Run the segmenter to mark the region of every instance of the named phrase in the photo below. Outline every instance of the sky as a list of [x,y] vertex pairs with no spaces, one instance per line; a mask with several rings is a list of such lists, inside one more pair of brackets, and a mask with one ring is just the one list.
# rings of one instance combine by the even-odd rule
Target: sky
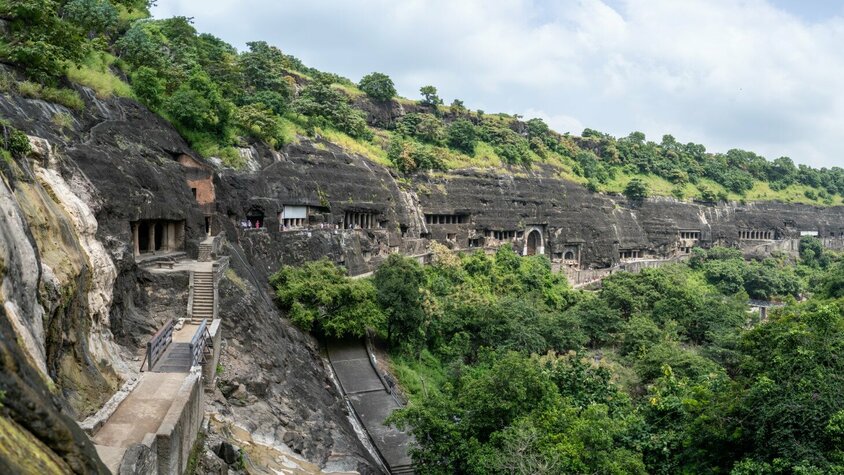
[[579,134],[587,127],[620,137],[639,130],[658,143],[666,133],[680,141],[700,143],[713,153],[741,147],[772,159],[782,156],[817,167],[844,166],[844,2],[826,0],[273,0],[159,0],[152,13],[157,19],[177,15],[192,17],[197,30],[215,35],[243,51],[247,41],[264,40],[320,70],[337,73],[355,81],[375,70],[391,76],[401,96],[418,99],[420,86],[434,84],[447,104],[457,97],[469,108],[543,118],[557,131]]

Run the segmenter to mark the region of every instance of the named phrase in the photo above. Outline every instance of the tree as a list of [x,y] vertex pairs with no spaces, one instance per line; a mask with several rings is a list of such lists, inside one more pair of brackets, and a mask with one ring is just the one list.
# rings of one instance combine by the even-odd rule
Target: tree
[[367,128],[366,121],[361,111],[350,106],[347,98],[343,93],[333,89],[330,80],[326,78],[317,78],[304,87],[293,104],[293,110],[307,117],[312,126],[330,126],[353,137],[368,140],[372,138],[372,132]]
[[639,178],[633,178],[626,185],[623,194],[629,199],[633,201],[641,201],[648,197],[649,193],[647,184]]
[[262,103],[256,103],[239,107],[235,112],[235,121],[245,133],[268,144],[270,147],[275,148],[282,144],[282,132],[277,117]]
[[363,77],[359,82],[358,87],[371,98],[380,102],[386,102],[392,99],[397,93],[393,82],[391,78],[385,74],[377,72],[373,72]]
[[467,111],[463,101],[459,99],[454,99],[450,106],[450,110],[453,114],[457,115],[466,113]]
[[189,130],[212,134],[218,137],[222,137],[231,120],[234,105],[222,97],[219,90],[204,71],[196,68],[191,75],[188,81],[182,84],[165,103],[165,109],[170,117],[179,125]]
[[166,81],[152,68],[145,66],[141,66],[134,71],[131,76],[131,84],[137,98],[143,103],[152,109],[158,109],[162,104],[164,100],[166,92]]
[[52,83],[65,74],[67,65],[80,62],[90,51],[90,46],[85,37],[83,28],[72,21],[61,17],[58,10],[61,3],[55,0],[20,0],[0,2],[0,17],[7,22],[7,29],[0,47],[0,58],[23,69],[30,78],[43,83]]
[[447,140],[449,146],[469,155],[474,155],[474,150],[478,140],[476,128],[471,122],[465,119],[459,119],[449,124],[447,131]]
[[799,247],[799,254],[802,262],[806,265],[813,267],[817,267],[829,260],[825,259],[823,246],[821,242],[817,237],[811,236],[804,236],[800,238]]
[[422,305],[422,295],[420,291],[424,281],[424,273],[418,262],[413,259],[404,257],[394,252],[377,270],[374,276],[373,282],[377,290],[377,301],[386,315],[387,337],[391,348],[405,345],[415,349],[423,341],[425,333],[424,325],[425,315]]
[[63,7],[62,11],[65,18],[82,28],[86,32],[90,38],[113,30],[117,24],[118,18],[118,13],[114,6],[107,0],[72,0]]
[[357,280],[347,277],[345,269],[338,267],[326,258],[308,263],[301,267],[284,266],[269,279],[276,292],[276,298],[281,308],[287,311],[292,322],[305,331],[314,331],[319,334],[340,338],[346,335],[362,337],[368,328],[380,328],[383,324],[383,315],[375,302],[376,290],[370,281],[361,279]]
[[280,49],[270,45],[264,41],[247,42],[248,51],[241,54],[239,59],[243,75],[248,86],[254,91],[274,91],[290,97],[289,84],[284,80],[286,59]]
[[425,106],[432,108],[436,110],[438,105],[440,105],[443,103],[442,99],[438,96],[438,92],[436,87],[429,85],[420,88],[420,92],[423,97],[423,99],[420,103]]

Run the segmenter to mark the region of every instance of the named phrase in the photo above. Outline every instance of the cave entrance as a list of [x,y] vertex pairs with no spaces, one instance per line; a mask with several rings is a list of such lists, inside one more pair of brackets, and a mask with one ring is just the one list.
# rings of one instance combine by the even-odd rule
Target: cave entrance
[[542,247],[542,239],[541,235],[538,230],[533,230],[528,234],[526,250],[526,255],[531,256],[536,255],[538,250]]
[[248,228],[253,229],[259,229],[264,227],[264,213],[259,210],[253,210],[248,213],[246,217],[247,219]]
[[575,256],[573,251],[567,251],[564,255],[563,259],[567,261],[571,261],[575,259]]
[[155,231],[153,236],[154,240],[154,248],[153,250],[157,251],[162,250],[162,246],[164,239],[165,228],[164,224],[160,222],[155,222]]
[[133,239],[133,252],[136,257],[146,253],[167,252],[172,252],[182,250],[184,245],[185,221],[157,220],[140,220],[131,223]]
[[143,221],[137,224],[136,243],[136,248],[141,252],[145,252],[150,249],[149,242],[150,230],[148,222]]

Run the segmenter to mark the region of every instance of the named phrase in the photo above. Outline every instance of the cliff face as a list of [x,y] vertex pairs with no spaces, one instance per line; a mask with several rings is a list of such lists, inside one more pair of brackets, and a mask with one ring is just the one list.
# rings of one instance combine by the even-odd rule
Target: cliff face
[[[401,180],[391,171],[341,152],[329,145],[304,143],[287,147],[283,154],[264,155],[265,168],[259,172],[243,173],[224,172],[220,177],[228,197],[226,212],[235,221],[257,207],[266,212],[266,229],[259,233],[253,230],[239,233],[240,241],[255,267],[271,272],[280,264],[296,264],[323,256],[345,265],[353,275],[370,271],[390,252],[398,251],[411,255],[424,252],[428,238],[440,241],[456,249],[493,248],[507,241],[519,252],[528,252],[530,232],[536,229],[538,240],[534,247],[553,260],[585,268],[608,267],[618,262],[623,252],[635,251],[638,257],[668,258],[686,253],[690,247],[719,245],[730,246],[750,244],[741,240],[741,232],[767,232],[772,239],[796,238],[804,231],[815,232],[824,237],[844,235],[844,207],[820,208],[806,205],[768,202],[747,203],[687,203],[668,198],[652,198],[638,204],[623,197],[592,193],[579,184],[559,179],[552,168],[539,166],[530,171],[520,168],[504,171],[473,169],[421,174]],[[284,205],[305,205],[324,210],[316,212],[329,223],[328,230],[315,225],[303,230],[281,230],[279,216]],[[371,227],[348,229],[347,212],[371,213]]]
[[[194,258],[206,233],[226,232],[231,266],[222,284],[220,313],[227,342],[222,360],[224,369],[208,408],[270,446],[285,447],[326,468],[371,472],[373,465],[351,427],[342,397],[335,391],[313,339],[289,325],[277,311],[267,291],[267,276],[283,264],[296,264],[326,256],[357,274],[370,271],[392,251],[413,255],[424,253],[431,238],[455,248],[490,248],[510,241],[519,252],[542,252],[554,260],[583,268],[612,266],[623,255],[670,257],[697,245],[737,245],[742,231],[766,232],[778,238],[799,236],[801,231],[816,231],[823,236],[844,234],[844,209],[770,203],[705,205],[656,198],[633,204],[623,198],[594,194],[579,185],[559,180],[552,168],[514,169],[509,171],[461,170],[404,177],[322,141],[303,138],[278,153],[258,146],[243,152],[250,160],[248,171],[221,169],[196,157],[170,125],[130,99],[101,100],[81,89],[87,105],[82,114],[55,105],[14,96],[0,96],[0,116],[30,136],[34,151],[28,158],[0,162],[0,294],[3,304],[0,320],[0,392],[1,432],[19,438],[34,456],[0,450],[0,471],[18,472],[23,459],[39,463],[43,471],[93,472],[102,469],[87,439],[74,422],[96,411],[126,379],[137,373],[141,347],[167,316],[180,316],[185,300],[185,277],[153,277],[137,265],[135,232],[141,224],[178,223],[178,250]],[[290,209],[305,210],[307,227],[283,221]],[[242,221],[260,222],[259,229],[242,229]],[[207,168],[210,182],[196,193]],[[387,123],[401,110],[383,116]]]

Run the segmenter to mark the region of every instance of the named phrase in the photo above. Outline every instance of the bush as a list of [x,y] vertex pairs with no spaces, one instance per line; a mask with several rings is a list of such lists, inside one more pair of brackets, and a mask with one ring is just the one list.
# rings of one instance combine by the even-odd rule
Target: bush
[[10,126],[4,124],[0,121],[0,139],[2,139],[2,148],[10,153],[14,156],[19,157],[26,156],[31,150],[31,145],[26,134]]
[[700,196],[701,201],[713,203],[717,200],[717,196],[713,190],[706,186],[700,185],[698,189]]
[[131,77],[133,90],[137,98],[143,103],[152,109],[156,109],[160,107],[164,100],[166,92],[166,81],[153,69],[146,66],[141,66],[134,71]]
[[478,140],[476,128],[470,121],[463,119],[459,119],[449,124],[447,131],[447,140],[449,146],[470,156],[474,155],[474,150]]
[[329,126],[347,134],[352,137],[367,140],[372,139],[372,133],[368,128],[362,112],[353,108],[348,104],[348,100],[344,94],[331,88],[331,83],[322,77],[308,84],[301,92],[299,96],[293,103],[293,108],[297,113],[307,116],[312,127]]
[[256,103],[243,106],[237,109],[235,113],[235,120],[238,126],[249,136],[267,143],[270,147],[275,148],[282,144],[282,131],[277,117],[263,103]]
[[623,192],[627,198],[633,201],[641,201],[648,197],[649,191],[647,184],[639,178],[634,178],[628,182]]
[[363,77],[358,85],[361,90],[374,100],[382,102],[386,102],[392,99],[397,93],[393,82],[390,77],[385,74],[377,72],[373,72]]
[[388,159],[403,173],[410,173],[421,170],[444,170],[445,166],[437,150],[430,146],[418,143],[411,140],[404,140],[398,139],[390,142],[387,154]]
[[347,277],[345,269],[338,267],[324,257],[322,260],[308,263],[301,267],[284,266],[275,274],[271,276],[270,283],[275,288],[277,300],[282,309],[286,310],[292,322],[305,331],[314,331],[319,334],[335,337],[351,336],[362,337],[368,328],[382,328],[384,317],[375,302],[376,290],[369,280],[357,280]]
[[407,137],[415,138],[423,142],[440,145],[445,142],[447,134],[442,122],[438,118],[431,114],[427,113],[411,113],[402,117],[397,121],[396,132]]

